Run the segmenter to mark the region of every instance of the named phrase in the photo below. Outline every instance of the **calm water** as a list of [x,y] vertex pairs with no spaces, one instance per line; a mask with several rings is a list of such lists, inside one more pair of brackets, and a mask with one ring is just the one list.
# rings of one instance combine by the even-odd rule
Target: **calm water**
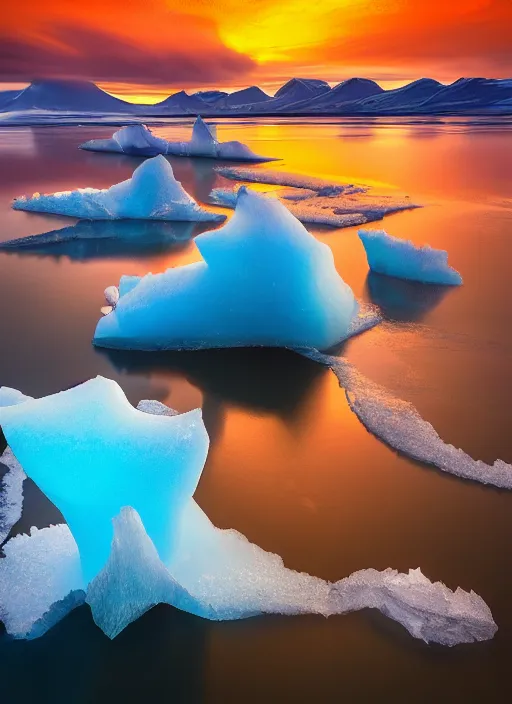
[[[319,617],[262,617],[235,623],[210,623],[159,605],[110,643],[94,626],[86,607],[77,610],[39,641],[9,643],[0,638],[1,703],[164,702],[508,702],[512,622],[512,495],[454,478],[400,457],[365,431],[349,408],[333,374],[287,351],[247,350],[137,355],[96,351],[90,343],[106,286],[118,282],[120,274],[141,274],[197,260],[198,252],[182,227],[174,232],[177,242],[168,246],[165,236],[148,248],[92,244],[55,248],[53,256],[0,254],[0,382],[36,396],[52,393],[100,373],[117,380],[132,401],[155,397],[182,411],[202,405],[212,443],[196,499],[217,526],[236,528],[264,549],[281,554],[287,566],[335,581],[360,568],[421,568],[428,577],[478,592],[490,606],[500,630],[493,642],[447,649],[426,646],[380,615],[367,612],[326,620]],[[349,342],[343,352],[369,377],[414,403],[445,439],[484,461],[512,460],[510,417],[512,343],[511,308],[512,206],[510,183],[512,129],[501,124],[352,122],[323,121],[220,123],[221,139],[242,139],[258,152],[283,156],[282,169],[397,188],[426,207],[384,219],[389,233],[449,250],[451,264],[464,275],[464,287],[446,291],[370,277],[355,229],[314,231],[334,251],[338,270],[358,297],[379,304],[387,318],[383,325]],[[0,131],[0,240],[66,227],[74,220],[11,211],[10,200],[17,195],[90,186],[105,187],[130,176],[139,159],[82,152],[75,148],[83,140],[110,136],[112,127],[11,128]],[[187,190],[202,202],[217,182],[211,160],[173,159],[170,163]],[[55,510],[28,481],[25,508],[17,532],[60,519]],[[182,124],[157,129],[162,136],[184,138],[189,127]]]

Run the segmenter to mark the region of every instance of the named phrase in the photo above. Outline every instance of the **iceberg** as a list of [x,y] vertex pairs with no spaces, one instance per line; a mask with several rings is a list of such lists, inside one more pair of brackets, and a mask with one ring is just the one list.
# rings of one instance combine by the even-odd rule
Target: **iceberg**
[[172,142],[156,137],[146,125],[141,124],[129,125],[115,132],[112,138],[107,139],[91,140],[80,145],[81,149],[92,151],[122,153],[143,156],[168,155],[188,157],[198,157],[249,162],[262,162],[276,160],[272,157],[267,157],[255,154],[251,149],[239,141],[218,142],[215,126],[207,125],[199,115],[195,121],[192,131],[192,136],[190,142]]
[[146,125],[140,124],[133,124],[124,127],[116,131],[111,138],[91,140],[84,143],[79,148],[84,150],[95,151],[123,153],[131,155],[152,157],[160,154],[164,155],[167,154],[167,140],[156,137]]
[[131,178],[103,190],[87,188],[44,195],[37,193],[30,198],[24,196],[14,199],[12,208],[18,210],[49,213],[87,219],[113,220],[125,218],[143,220],[209,221],[218,222],[225,220],[225,216],[202,209],[175,178],[170,163],[161,155],[144,162],[136,168]]
[[[280,200],[300,222],[340,228],[355,226],[382,219],[386,215],[405,210],[419,207],[406,196],[377,193],[367,185],[334,183],[321,178],[267,169],[255,169],[240,167],[217,167],[215,171],[225,178],[243,183],[254,183],[265,184],[280,187],[264,194]],[[237,190],[219,187],[212,190],[209,200],[214,204],[230,208],[235,207],[237,200]]]
[[358,307],[352,292],[336,271],[331,250],[312,236],[278,200],[266,198],[242,188],[239,192],[236,210],[231,220],[221,229],[199,235],[195,241],[204,261],[171,269],[161,274],[122,278],[119,287],[120,298],[116,308],[98,322],[93,343],[101,347],[149,350],[255,346],[309,346],[325,349],[344,339]]
[[462,278],[458,272],[448,265],[448,253],[442,250],[434,249],[429,246],[416,246],[411,242],[394,237],[383,231],[360,230],[358,234],[365,249],[370,270],[377,273],[411,281],[416,281],[427,284],[462,285]]
[[309,358],[327,366],[331,369],[344,389],[351,409],[370,432],[394,449],[413,459],[435,466],[442,471],[463,478],[505,489],[512,489],[512,465],[498,459],[491,466],[480,460],[475,460],[462,450],[444,442],[430,423],[422,418],[415,407],[410,403],[395,397],[383,387],[369,380],[352,365],[342,358],[320,353],[316,350],[296,350]]
[[[454,593],[443,584],[430,582],[418,569],[405,574],[392,570],[362,570],[334,583],[286,568],[281,558],[256,546],[235,530],[220,530],[214,526],[190,495],[185,499],[182,511],[168,502],[158,502],[158,487],[152,510],[165,512],[158,531],[151,519],[153,539],[139,512],[128,504],[117,509],[123,498],[137,498],[140,507],[145,506],[139,494],[125,487],[134,483],[140,488],[138,471],[143,465],[151,483],[155,480],[155,464],[161,464],[161,445],[169,441],[171,425],[190,416],[147,415],[131,407],[116,383],[97,379],[57,395],[19,405],[16,415],[4,408],[0,416],[8,440],[22,452],[26,473],[54,486],[53,495],[65,496],[71,470],[75,505],[82,503],[87,509],[87,523],[102,554],[104,538],[111,542],[106,559],[95,563],[96,574],[89,580],[84,573],[84,543],[75,533],[78,524],[56,525],[12,538],[5,546],[5,558],[0,561],[0,614],[8,633],[17,638],[37,638],[75,607],[87,601],[97,625],[111,638],[157,603],[166,603],[207,619],[238,619],[265,613],[335,615],[372,607],[402,624],[415,638],[447,645],[492,639],[497,629],[488,606],[477,594],[457,589]],[[165,555],[155,544],[162,531],[172,530],[174,549]],[[94,457],[88,468],[94,474],[93,481],[82,474],[79,488],[74,467],[85,464],[90,452]],[[169,475],[178,484],[188,479],[181,476],[178,457],[168,465]],[[98,442],[108,457],[100,472],[95,472],[95,449]],[[110,512],[113,527],[106,525],[101,516]],[[161,413],[163,405],[152,401],[152,410]],[[90,487],[95,484],[96,503],[91,502]],[[193,443],[199,443],[193,432],[186,436]],[[205,438],[201,438],[198,450],[202,456]],[[104,441],[105,430],[110,437],[107,448]],[[81,425],[82,433],[77,436],[75,424]],[[138,422],[126,425],[129,415]],[[98,392],[94,407],[89,401]],[[144,432],[134,433],[135,425]]]
[[[178,416],[150,415],[137,410],[130,405],[120,387],[112,381],[99,376],[81,385],[51,396],[0,409],[0,423],[12,451],[30,477],[63,514],[78,545],[84,577],[87,583],[97,574],[108,558],[112,536],[112,519],[125,506],[131,506],[137,510],[161,557],[169,558],[173,548],[173,532],[169,526],[183,508],[184,501],[191,497],[197,485],[207,455],[209,440],[198,409]],[[148,463],[146,445],[151,447],[152,455]]]

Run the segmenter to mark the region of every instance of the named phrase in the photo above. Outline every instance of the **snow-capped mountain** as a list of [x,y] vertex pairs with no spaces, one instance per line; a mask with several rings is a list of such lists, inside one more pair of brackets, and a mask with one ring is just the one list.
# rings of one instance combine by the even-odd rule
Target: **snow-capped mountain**
[[421,113],[468,112],[491,106],[496,103],[512,99],[512,79],[461,78],[450,85],[444,87],[426,100],[418,108]]
[[209,105],[213,105],[222,98],[228,97],[228,93],[224,91],[214,90],[208,91],[199,91],[192,94],[191,97],[198,98]]
[[367,113],[386,114],[398,111],[413,110],[418,106],[444,88],[444,85],[432,79],[423,78],[399,88],[386,91],[382,91],[376,94],[359,101],[351,107],[354,110],[360,113]]
[[261,104],[270,100],[272,98],[257,86],[251,86],[251,87],[228,94],[224,97],[214,103],[215,110],[226,110],[232,108],[240,108],[241,106]]
[[139,106],[140,110],[143,110],[145,114],[157,114],[161,115],[170,114],[174,115],[187,114],[199,115],[197,114],[208,112],[210,108],[209,104],[200,97],[196,95],[190,95],[182,90],[172,95],[160,102],[150,106]]
[[4,111],[46,110],[53,111],[65,111],[83,113],[91,112],[106,113],[133,113],[135,106],[131,103],[123,101],[107,93],[91,82],[72,80],[40,80],[34,82],[16,95],[1,108]]
[[315,79],[307,79],[293,78],[283,85],[276,93],[274,97],[264,102],[250,106],[249,111],[252,113],[276,113],[283,112],[290,106],[298,102],[310,100],[331,91],[331,89],[327,82]]
[[[461,78],[450,85],[444,85],[432,79],[422,78],[398,89],[384,90],[374,81],[362,78],[353,78],[342,82],[331,89],[324,80],[294,78],[285,83],[272,98],[255,85],[229,94],[224,91],[202,91],[191,94],[181,91],[154,105],[133,104],[114,97],[87,81],[47,80],[36,81],[23,91],[0,91],[0,113],[17,112],[16,120],[25,120],[23,113],[31,110],[33,115],[39,111],[60,111],[74,114],[131,114],[136,120],[143,116],[230,115],[292,115],[296,114],[323,115],[377,115],[512,114],[512,79]],[[51,120],[51,115],[43,119]]]
[[315,112],[320,111],[330,112],[345,104],[381,94],[385,91],[375,82],[371,80],[362,78],[352,78],[340,83],[330,90],[322,93],[312,98],[289,105],[288,108],[293,111]]
[[1,109],[19,95],[20,91],[18,90],[6,90],[0,92],[0,109]]

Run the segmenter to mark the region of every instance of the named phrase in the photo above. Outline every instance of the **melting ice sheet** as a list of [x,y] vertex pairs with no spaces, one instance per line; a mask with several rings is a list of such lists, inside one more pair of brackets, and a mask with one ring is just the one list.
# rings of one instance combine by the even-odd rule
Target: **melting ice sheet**
[[208,125],[198,116],[193,127],[191,140],[187,142],[172,142],[156,137],[147,126],[140,124],[126,126],[115,132],[110,139],[91,140],[81,145],[81,149],[92,151],[124,153],[133,155],[152,156],[160,154],[189,157],[201,157],[250,162],[256,162],[273,161],[274,157],[267,157],[256,154],[248,147],[239,141],[219,142],[212,126]]
[[175,178],[170,163],[162,156],[157,156],[144,162],[136,168],[131,178],[103,190],[87,188],[55,193],[51,195],[34,194],[30,199],[22,195],[13,201],[13,209],[20,210],[50,213],[88,219],[98,219],[102,220],[128,218],[142,220],[142,219],[188,221],[208,221],[219,222],[224,220],[225,216],[210,212],[200,207]]
[[[229,179],[241,182],[252,182],[280,186],[284,187],[267,194],[278,198],[301,222],[319,224],[342,228],[366,223],[382,219],[385,215],[404,210],[419,207],[411,202],[408,197],[378,194],[365,185],[333,183],[320,178],[266,169],[235,167],[216,167],[217,173]],[[211,191],[210,198],[213,203],[227,207],[235,207],[237,194],[236,190],[218,188]]]
[[[265,613],[296,614],[312,613],[328,616],[373,607],[400,623],[416,638],[447,645],[491,639],[497,629],[487,605],[477,594],[459,589],[453,592],[441,583],[432,583],[417,569],[404,574],[388,569],[380,572],[372,569],[362,570],[335,583],[285,568],[281,557],[262,550],[236,531],[217,529],[191,497],[182,511],[172,514],[176,547],[165,560],[148,535],[138,512],[128,505],[112,516],[113,532],[110,554],[88,586],[82,574],[81,555],[68,525],[53,526],[14,537],[5,546],[5,558],[0,560],[0,614],[8,633],[17,638],[36,638],[86,599],[96,622],[109,637],[115,637],[120,631],[154,605],[162,602],[209,619],[238,619]],[[167,413],[162,403],[143,401],[141,407],[161,415]],[[33,451],[25,452],[29,474],[40,445],[37,437]],[[151,445],[143,444],[145,462],[152,465]],[[51,475],[58,466],[50,463],[45,470]],[[114,427],[120,429],[119,417],[113,414]],[[92,525],[96,514],[92,510],[87,522]],[[118,449],[126,450],[126,443],[122,440]],[[58,405],[62,402],[63,393],[56,396]],[[59,441],[66,448],[65,434]],[[119,485],[127,478],[118,476]]]
[[355,367],[342,358],[324,354],[315,350],[297,350],[302,354],[330,368],[336,375],[340,384],[345,390],[350,407],[368,430],[392,447],[413,459],[433,465],[445,472],[464,478],[506,489],[512,489],[512,466],[499,459],[491,465],[472,458],[462,450],[444,442],[439,436],[431,424],[424,420],[412,404],[395,397],[383,387],[373,382],[360,373]]
[[431,284],[458,285],[462,284],[462,278],[458,272],[448,265],[448,253],[443,250],[434,249],[429,246],[416,246],[411,242],[391,236],[384,231],[360,230],[358,234],[365,249],[370,270],[377,273],[408,280]]

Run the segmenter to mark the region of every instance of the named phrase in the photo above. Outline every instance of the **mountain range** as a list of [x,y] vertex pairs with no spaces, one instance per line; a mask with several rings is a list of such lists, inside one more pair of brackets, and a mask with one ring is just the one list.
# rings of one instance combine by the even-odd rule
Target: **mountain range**
[[157,104],[150,105],[136,104],[121,100],[107,93],[91,82],[64,80],[37,80],[23,90],[0,92],[0,113],[35,111],[61,112],[79,114],[126,114],[138,116],[229,115],[360,115],[364,116],[391,115],[447,115],[512,114],[512,79],[461,78],[448,86],[426,77],[396,89],[386,91],[374,81],[363,78],[352,78],[332,87],[325,81],[315,79],[293,78],[283,85],[272,98],[256,85],[230,93],[215,90],[201,91],[190,94],[184,91],[177,92]]

